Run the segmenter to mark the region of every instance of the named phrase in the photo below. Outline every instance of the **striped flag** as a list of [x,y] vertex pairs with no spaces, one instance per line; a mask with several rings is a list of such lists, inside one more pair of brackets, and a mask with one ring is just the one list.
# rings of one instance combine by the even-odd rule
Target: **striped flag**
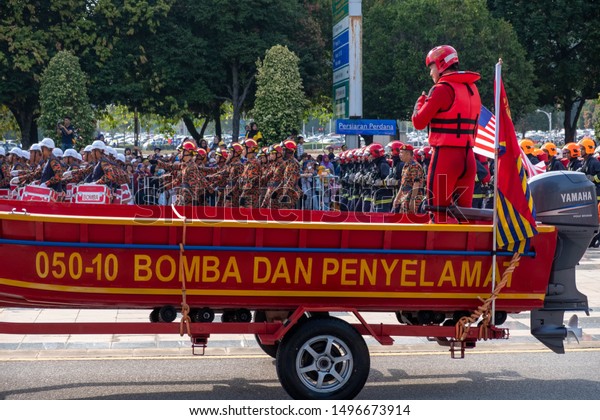
[[511,119],[508,101],[501,78],[495,83],[500,83],[500,99],[498,135],[499,147],[497,170],[498,195],[496,199],[496,208],[498,219],[498,227],[497,244],[499,249],[505,249],[509,251],[524,253],[529,249],[530,238],[537,234],[535,218],[535,211],[532,197],[528,186],[526,168]]
[[495,130],[496,126],[495,121],[495,116],[486,108],[482,105],[478,124],[478,128],[475,141],[474,152],[480,155],[493,159],[495,158]]
[[[495,139],[495,131],[496,125],[495,116],[486,108],[482,105],[479,120],[478,129],[475,142],[474,152],[480,155],[493,159],[495,159],[494,147]],[[525,163],[526,170],[529,178],[546,172],[546,167],[544,162],[541,162],[535,165],[529,161],[523,150],[521,148],[521,156]]]
[[523,150],[521,148],[521,159],[525,162],[525,166],[527,173],[528,177],[531,178],[535,176],[546,172],[546,164],[542,161],[534,165],[529,159]]

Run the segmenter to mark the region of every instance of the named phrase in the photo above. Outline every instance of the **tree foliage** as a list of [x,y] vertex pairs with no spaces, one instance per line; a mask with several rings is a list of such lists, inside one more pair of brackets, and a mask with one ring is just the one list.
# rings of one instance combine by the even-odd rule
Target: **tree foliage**
[[581,0],[555,0],[551,2],[540,0],[488,0],[489,7],[494,15],[505,19],[512,24],[527,52],[528,59],[534,61],[541,105],[560,105],[565,112],[564,124],[566,141],[573,141],[578,119],[586,99],[595,99],[600,91],[600,6],[597,1]]
[[[9,132],[13,133],[17,133],[19,129],[18,125],[14,117],[8,108],[4,105],[0,105],[0,134],[3,133]],[[4,138],[0,135],[0,140]]]
[[306,107],[306,101],[299,71],[299,58],[285,46],[277,45],[267,51],[264,60],[257,61],[257,89],[254,107],[252,114],[262,131],[264,137],[269,144],[276,143],[286,138],[292,131],[300,126],[303,113]]
[[39,114],[39,98],[38,94],[40,78],[50,59],[60,50],[65,49],[78,53],[84,53],[95,43],[95,36],[89,14],[93,7],[92,2],[85,2],[74,0],[34,0],[30,1],[14,0],[3,0],[0,9],[0,80],[2,84],[0,91],[0,103],[5,104],[13,114],[19,125],[24,147],[28,147],[33,142],[37,140],[37,127],[36,120]]
[[92,110],[87,93],[86,78],[80,67],[78,58],[66,51],[61,51],[51,59],[41,78],[40,89],[40,104],[41,114],[38,122],[39,126],[47,137],[56,137],[57,121],[61,121],[66,116],[70,116],[73,125],[85,145],[91,143],[95,127]]
[[493,106],[493,92],[494,66],[500,57],[504,59],[503,78],[511,103],[513,118],[532,108],[537,95],[533,83],[533,67],[531,62],[525,59],[525,53],[510,25],[499,19],[492,18],[483,0],[407,0],[401,2],[385,1],[375,2],[364,12],[364,114],[369,117],[410,119],[415,101],[422,91],[428,91],[432,83],[425,62],[426,53],[434,46],[448,44],[453,46],[458,50],[461,69],[475,71],[481,73],[481,80],[478,84],[483,104],[489,108]]

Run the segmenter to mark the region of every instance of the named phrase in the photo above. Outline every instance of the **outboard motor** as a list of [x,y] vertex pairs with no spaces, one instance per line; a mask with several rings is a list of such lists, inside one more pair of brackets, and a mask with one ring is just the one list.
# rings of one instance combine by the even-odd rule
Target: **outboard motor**
[[[558,232],[557,244],[548,287],[543,308],[531,311],[531,334],[556,353],[564,353],[563,341],[569,331],[563,324],[564,311],[584,311],[589,315],[588,297],[577,290],[575,269],[599,227],[597,202],[595,186],[581,172],[553,171],[532,178],[529,185],[536,209],[536,220],[548,225],[554,225]],[[568,324],[573,327],[573,321]]]

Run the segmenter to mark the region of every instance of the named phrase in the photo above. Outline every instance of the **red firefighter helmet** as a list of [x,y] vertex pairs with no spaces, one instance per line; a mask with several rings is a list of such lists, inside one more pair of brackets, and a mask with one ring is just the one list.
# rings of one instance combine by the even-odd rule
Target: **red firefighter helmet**
[[390,143],[390,149],[393,156],[398,156],[400,152],[401,148],[403,144],[402,142],[398,140],[395,140]]
[[[414,158],[417,162],[422,163],[423,163],[424,154],[421,153],[421,149],[420,148],[418,149],[413,149],[414,151]],[[404,146],[402,150],[409,150],[406,148]],[[403,145],[406,146],[411,146],[409,145]]]
[[277,154],[282,154],[283,152],[282,148],[280,144],[274,144],[269,147],[269,153],[272,154],[276,153]]
[[200,147],[196,149],[196,150],[199,156],[206,157],[207,157],[207,151],[203,148]]
[[224,149],[218,148],[215,153],[215,155],[224,158],[222,159],[227,159],[229,156],[228,152]]
[[435,63],[440,74],[444,72],[447,68],[454,64],[459,62],[457,52],[452,46],[446,45],[434,47],[427,55],[426,60],[426,65],[428,68],[431,64]]
[[248,152],[254,152],[258,150],[258,144],[255,139],[250,138],[246,138],[243,143],[246,148],[247,148]]
[[192,154],[196,154],[197,152],[197,147],[194,142],[187,140],[186,142],[185,140],[181,146],[181,150],[185,152],[189,152]]
[[381,144],[377,143],[373,143],[369,146],[368,151],[369,153],[373,158],[377,158],[382,156],[385,154],[385,150],[383,146]]
[[262,147],[264,148],[260,149],[257,155],[258,156],[264,156],[266,157],[269,153],[269,148],[267,147]]
[[236,142],[232,142],[230,148],[236,154],[240,154],[243,152],[243,148],[242,145]]
[[369,146],[365,146],[360,149],[360,156],[364,158],[368,157],[370,155]]
[[295,151],[297,148],[296,142],[293,140],[289,139],[284,141],[283,142],[283,147],[288,150],[291,151]]
[[423,155],[424,160],[429,159],[431,159],[432,155],[432,148],[429,146],[424,146],[420,151]]

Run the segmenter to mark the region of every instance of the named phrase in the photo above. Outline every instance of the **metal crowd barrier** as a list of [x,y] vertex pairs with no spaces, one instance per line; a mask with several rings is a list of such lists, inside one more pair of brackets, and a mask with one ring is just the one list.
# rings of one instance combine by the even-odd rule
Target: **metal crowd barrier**
[[339,190],[340,192],[339,176],[330,175],[322,176],[316,176],[310,177],[301,177],[300,182],[303,194],[298,207],[303,210],[330,210],[339,203]]

